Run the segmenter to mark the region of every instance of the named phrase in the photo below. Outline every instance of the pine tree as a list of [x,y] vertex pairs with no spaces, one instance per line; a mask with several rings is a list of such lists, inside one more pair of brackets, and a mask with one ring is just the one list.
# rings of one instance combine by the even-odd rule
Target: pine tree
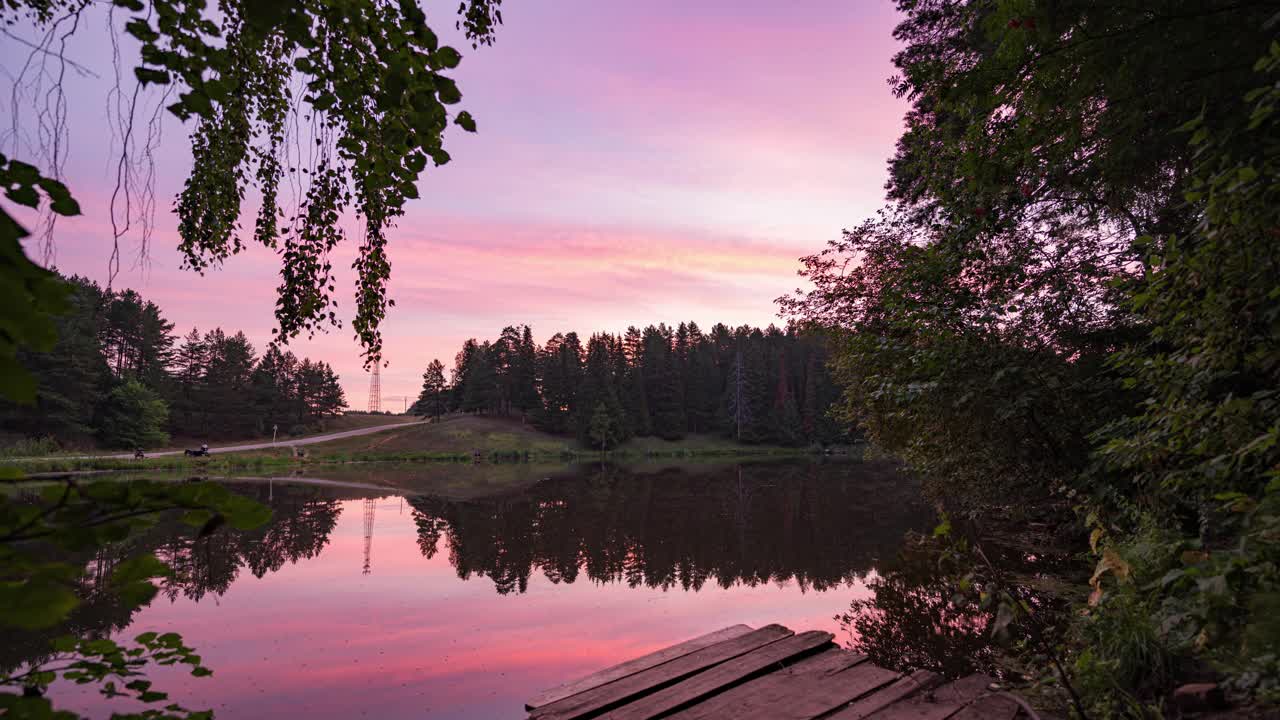
[[208,347],[197,328],[193,328],[183,339],[175,352],[172,368],[174,383],[169,395],[169,402],[171,410],[170,423],[175,433],[187,435],[196,433],[198,427],[202,427],[204,412],[199,400],[204,394],[203,386],[208,364]]
[[672,346],[671,331],[661,323],[658,327],[650,326],[645,329],[643,336],[643,348],[641,363],[647,394],[647,401],[654,434],[668,440],[677,440],[684,436],[686,424],[683,403],[683,396]]
[[264,434],[274,426],[284,425],[286,429],[294,422],[298,421],[295,397],[297,393],[296,380],[297,359],[292,354],[283,352],[273,344],[266,351],[251,374],[250,383],[255,416],[258,422],[257,432]]
[[768,388],[763,358],[763,338],[758,330],[748,334],[743,328],[736,334],[739,345],[731,365],[723,405],[730,433],[740,442],[754,444],[766,441],[769,436]]
[[452,371],[451,394],[451,409],[463,410],[464,401],[469,383],[469,377],[479,351],[479,345],[475,339],[469,339],[463,343],[462,349],[456,354]]
[[423,385],[422,390],[412,410],[415,414],[436,420],[447,411],[449,390],[446,383],[443,364],[437,359],[433,359],[423,374]]
[[588,437],[593,447],[597,448],[602,452],[615,446],[618,442],[617,433],[618,416],[610,410],[606,403],[601,402],[596,405],[590,419]]
[[486,341],[477,347],[472,354],[467,371],[465,388],[462,399],[461,409],[466,412],[489,413],[501,411],[503,398],[499,375],[495,366],[495,346]]
[[572,429],[574,412],[577,406],[577,395],[582,373],[582,351],[580,341],[576,333],[571,332],[566,335],[557,334],[548,341],[542,354],[543,406],[537,422],[540,428],[555,433],[567,433]]
[[542,400],[538,391],[537,355],[539,350],[533,340],[531,328],[524,324],[513,358],[511,372],[511,400],[513,408],[521,413],[522,419],[541,408]]
[[312,411],[316,416],[323,418],[339,415],[347,406],[345,395],[338,376],[329,363],[320,362],[321,377],[318,391],[315,395]]
[[252,415],[253,408],[250,386],[251,375],[255,364],[254,349],[242,331],[228,337],[219,327],[205,335],[204,342],[208,352],[207,366],[200,400],[205,408],[203,433],[233,437],[248,435],[257,423]]
[[597,416],[603,412],[611,443],[623,441],[624,411],[618,399],[610,354],[611,337],[597,334],[592,336],[588,342],[586,362],[577,396],[574,421],[579,439],[584,443],[599,442],[594,433],[602,421]]
[[774,399],[771,410],[770,421],[771,440],[784,445],[793,445],[799,443],[803,437],[800,418],[795,397],[791,390],[789,379],[789,371],[785,351],[779,351],[776,361],[776,381],[774,387]]

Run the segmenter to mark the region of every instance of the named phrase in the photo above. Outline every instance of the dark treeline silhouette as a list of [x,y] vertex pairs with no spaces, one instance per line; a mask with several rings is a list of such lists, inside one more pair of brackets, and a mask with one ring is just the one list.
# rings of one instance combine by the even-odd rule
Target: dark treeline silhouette
[[640,329],[631,326],[623,334],[596,333],[584,342],[576,332],[554,334],[542,347],[535,343],[529,326],[507,326],[495,341],[467,340],[455,358],[451,382],[445,381],[443,364],[434,360],[424,375],[423,390],[412,411],[434,417],[449,411],[520,415],[547,432],[575,435],[590,447],[609,448],[634,436],[655,436],[674,441],[689,433],[716,433],[748,443],[806,444],[838,442],[848,437],[847,430],[828,418],[827,409],[839,395],[826,369],[826,337],[791,324],[787,329],[714,326],[706,334],[693,322],[671,327],[661,324]]
[[61,441],[82,442],[90,437],[116,447],[148,447],[165,443],[169,434],[197,437],[233,437],[270,433],[273,424],[283,433],[304,428],[340,411],[346,404],[336,373],[325,363],[302,359],[272,346],[260,357],[242,332],[229,334],[220,328],[201,334],[196,328],[179,340],[158,306],[132,290],[109,291],[86,279],[72,276],[68,312],[57,317],[58,339],[49,352],[21,352],[19,359],[38,381],[35,406],[0,404],[0,428],[30,437],[51,437]]
[[475,575],[490,577],[499,593],[524,592],[535,569],[554,582],[574,582],[583,572],[592,582],[696,591],[709,582],[722,587],[794,581],[802,587],[823,590],[851,583],[897,550],[905,533],[924,525],[929,513],[920,500],[919,488],[887,464],[801,464],[768,463],[692,473],[675,469],[642,474],[615,467],[550,478],[517,494],[466,501],[450,501],[428,497],[412,498],[422,552],[432,558],[447,538],[451,562],[463,580]]

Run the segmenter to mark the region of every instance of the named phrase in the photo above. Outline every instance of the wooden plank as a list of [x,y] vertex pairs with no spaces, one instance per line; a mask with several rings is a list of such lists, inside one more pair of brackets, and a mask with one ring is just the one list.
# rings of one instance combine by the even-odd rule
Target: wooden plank
[[869,716],[867,720],[943,720],[988,693],[987,687],[993,680],[985,675],[975,674],[957,680],[927,692],[917,693],[905,701],[894,703]]
[[670,685],[693,675],[769,644],[795,635],[790,629],[774,624],[698,650],[648,669],[548,704],[534,710],[532,717],[548,720],[566,720],[594,715]]
[[608,713],[609,720],[650,720],[713,695],[734,686],[759,673],[780,668],[780,663],[810,653],[819,648],[830,645],[833,635],[827,632],[809,631],[765,646],[716,666],[674,685],[627,704]]
[[860,720],[914,693],[934,687],[941,682],[942,678],[934,673],[922,670],[913,673],[865,697],[858,699],[846,707],[829,716],[828,720]]
[[531,710],[653,667],[717,643],[735,638],[752,631],[745,623],[721,629],[616,665],[580,678],[543,691],[526,702],[526,709]]
[[950,716],[948,720],[1014,720],[1020,709],[1020,705],[1010,697],[1002,695],[987,695],[966,706],[956,713]]
[[867,663],[864,656],[841,650],[831,650],[799,662],[783,670],[763,676],[726,691],[672,716],[672,720],[709,720],[713,718],[734,718],[738,720],[808,720],[842,706],[898,678],[899,673]]

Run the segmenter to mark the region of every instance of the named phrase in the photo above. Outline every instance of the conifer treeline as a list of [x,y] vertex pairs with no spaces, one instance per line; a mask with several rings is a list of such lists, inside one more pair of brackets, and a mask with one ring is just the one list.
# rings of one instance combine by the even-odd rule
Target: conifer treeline
[[37,378],[36,405],[0,405],[0,428],[31,437],[51,437],[63,441],[95,438],[109,445],[123,447],[153,447],[167,442],[169,433],[191,437],[240,437],[271,432],[273,423],[284,433],[299,430],[346,407],[336,372],[326,363],[297,358],[272,346],[259,358],[243,332],[228,334],[219,328],[202,334],[194,329],[179,341],[159,307],[132,290],[108,291],[87,279],[71,277],[70,310],[56,319],[59,338],[49,353],[23,352],[19,359]]
[[655,436],[674,441],[690,433],[714,433],[752,443],[795,445],[838,442],[847,436],[825,413],[838,394],[826,370],[826,339],[793,325],[785,329],[715,326],[706,334],[693,322],[670,326],[629,327],[624,334],[594,333],[584,344],[577,332],[557,333],[540,348],[527,325],[506,327],[495,341],[467,340],[455,358],[451,381],[445,382],[443,363],[433,361],[424,375],[424,386],[413,412],[434,417],[449,411],[520,415],[547,432],[575,435],[590,447],[611,447],[634,436]]

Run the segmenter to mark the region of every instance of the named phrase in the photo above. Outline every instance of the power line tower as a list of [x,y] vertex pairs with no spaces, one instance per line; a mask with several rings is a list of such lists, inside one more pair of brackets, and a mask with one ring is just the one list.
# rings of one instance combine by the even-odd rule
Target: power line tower
[[367,410],[369,413],[381,413],[380,369],[380,364],[375,364],[372,369]]
[[369,575],[371,571],[371,549],[374,519],[376,510],[376,499],[370,498],[365,498],[363,506],[363,538],[364,542],[363,557],[363,567],[362,574]]

